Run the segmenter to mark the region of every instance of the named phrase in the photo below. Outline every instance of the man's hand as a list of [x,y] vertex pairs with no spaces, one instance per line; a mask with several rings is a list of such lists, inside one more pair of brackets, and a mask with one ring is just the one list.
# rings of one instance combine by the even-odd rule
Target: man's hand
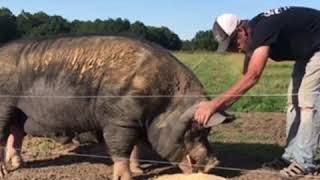
[[213,114],[217,111],[216,104],[214,101],[202,101],[197,105],[197,109],[195,113],[194,117],[198,122],[200,124],[205,125]]
[[262,46],[255,49],[249,61],[248,59],[245,65],[246,69],[244,72],[245,74],[230,88],[221,95],[217,97],[211,101],[205,101],[201,102],[196,106],[198,107],[195,113],[194,117],[200,124],[205,125],[213,114],[222,107],[226,108],[236,101],[247,91],[251,88],[257,83],[261,76],[268,59],[270,46]]

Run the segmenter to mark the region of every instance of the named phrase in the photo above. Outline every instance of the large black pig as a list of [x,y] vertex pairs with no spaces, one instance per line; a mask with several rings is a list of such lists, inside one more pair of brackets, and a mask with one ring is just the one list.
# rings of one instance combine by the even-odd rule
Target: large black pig
[[[1,47],[0,52],[0,140],[2,147],[6,145],[12,148],[20,148],[25,133],[35,136],[49,136],[63,134],[67,132],[80,132],[101,130],[107,147],[115,163],[113,177],[115,179],[130,179],[130,173],[127,160],[134,145],[142,138],[162,157],[172,162],[181,162],[180,166],[183,171],[189,171],[189,168],[198,168],[206,171],[215,163],[211,156],[207,138],[210,127],[203,127],[197,124],[193,117],[195,105],[203,100],[208,100],[201,84],[191,71],[166,50],[148,42],[131,38],[116,36],[81,36],[79,37],[63,37],[40,40],[29,40],[12,42]],[[19,159],[14,150],[6,159]],[[6,173],[6,168],[2,160],[0,176]],[[4,153],[1,151],[0,158],[4,160]],[[184,166],[187,161],[190,166]]]

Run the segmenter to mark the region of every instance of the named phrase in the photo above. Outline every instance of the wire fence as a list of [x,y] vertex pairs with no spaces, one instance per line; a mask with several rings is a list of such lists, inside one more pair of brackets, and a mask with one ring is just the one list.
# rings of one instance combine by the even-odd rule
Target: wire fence
[[[228,171],[244,173],[249,173],[253,172],[255,173],[264,174],[275,175],[275,176],[279,175],[279,172],[269,170],[265,169],[252,169],[238,168],[232,167],[218,166],[214,166],[213,169],[218,170]],[[90,158],[103,159],[112,160],[112,157],[107,155],[83,154],[85,153],[64,152],[66,153],[50,153],[51,155],[62,156],[69,156],[85,158]],[[191,164],[182,164],[179,162],[172,162],[157,160],[142,159],[138,159],[139,164],[140,163],[146,163],[160,165],[166,165],[169,167],[176,167],[179,165],[183,165],[188,166]],[[294,177],[301,178],[320,179],[320,177],[318,174],[314,175],[310,175],[309,174],[305,175],[299,175]],[[201,168],[205,168],[205,165],[199,164],[192,164],[192,166]],[[117,158],[117,160],[125,160],[130,161],[130,158]],[[21,153],[23,149],[14,149]]]
[[[94,96],[95,95],[81,96],[76,96],[56,95],[0,95],[0,98],[68,98],[66,99],[73,98],[120,98],[124,97],[133,98],[169,98],[173,97],[182,98],[188,98],[209,97],[216,97],[222,95],[220,94],[196,95],[182,95],[176,94],[178,95],[104,95],[98,96],[100,95]],[[290,96],[307,95],[314,95],[319,96],[320,92],[317,92],[313,93],[294,93],[290,94],[286,93],[272,94],[234,94],[224,95],[222,96],[233,97],[240,97],[238,96],[245,97],[286,97]]]
[[[96,96],[67,96],[51,95],[53,96],[47,95],[36,96],[10,95],[0,95],[0,98],[63,98],[70,99],[103,98],[160,98],[168,98],[172,97],[183,98],[187,98],[210,97],[216,97],[220,94],[210,94],[205,96],[199,95],[148,95],[126,96],[127,95],[119,96],[112,95]],[[246,173],[254,171],[256,173],[261,173],[277,175],[279,174],[278,172],[265,170],[264,171],[260,171],[249,169],[230,167],[219,166],[215,166],[214,169],[228,171],[234,171],[239,172]],[[55,154],[61,156],[65,155],[79,157],[95,158],[102,159],[107,159],[112,160],[112,156],[101,155],[77,153],[71,152],[67,152],[69,153]],[[253,97],[277,97],[298,96],[298,93],[294,94],[290,94],[282,93],[284,94],[257,94],[235,95],[224,95],[227,96],[232,96]],[[176,162],[171,162],[155,160],[139,159],[138,161],[142,163],[158,164],[172,166],[176,166],[180,163]],[[310,178],[315,179],[320,179],[320,176],[306,175],[301,175],[300,177]],[[199,164],[193,164],[193,166],[202,167],[206,166]],[[319,95],[320,93],[308,93],[311,95]],[[15,149],[17,150],[21,152],[21,149]],[[122,158],[125,160],[129,160],[130,159]],[[187,166],[190,164],[184,164]]]

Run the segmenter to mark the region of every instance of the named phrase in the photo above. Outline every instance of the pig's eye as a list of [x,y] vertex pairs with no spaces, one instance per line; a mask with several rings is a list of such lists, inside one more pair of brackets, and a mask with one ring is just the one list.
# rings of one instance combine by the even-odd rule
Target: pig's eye
[[197,123],[191,123],[189,127],[186,129],[189,129],[185,132],[184,137],[185,141],[197,141],[203,139],[203,138],[206,139],[210,130],[211,129],[205,129]]
[[186,128],[183,134],[182,133],[180,137],[178,142],[187,144],[191,142],[195,142],[207,137],[206,134],[209,132],[197,123],[195,121],[194,123],[190,123]]
[[201,134],[201,131],[198,129],[193,127],[191,128],[189,129],[191,130],[186,131],[185,136],[185,140],[188,141],[193,141],[200,138]]

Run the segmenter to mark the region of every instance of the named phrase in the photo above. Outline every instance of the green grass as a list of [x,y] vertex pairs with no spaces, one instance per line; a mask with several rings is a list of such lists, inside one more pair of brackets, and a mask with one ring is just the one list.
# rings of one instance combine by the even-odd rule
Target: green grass
[[[174,54],[177,58],[188,66],[193,71],[203,84],[211,98],[213,98],[228,89],[231,85],[237,81],[241,74],[243,63],[243,55],[237,54],[219,54],[208,52],[197,52],[193,53],[185,52],[175,52]],[[252,89],[246,93],[247,97],[243,97],[236,103],[231,108],[232,111],[247,112],[281,112],[285,110],[286,102],[286,96],[264,96],[267,95],[278,95],[287,93],[287,88],[289,81],[292,68],[292,63],[288,62],[274,62],[270,60],[267,65],[262,77],[257,85]]]

